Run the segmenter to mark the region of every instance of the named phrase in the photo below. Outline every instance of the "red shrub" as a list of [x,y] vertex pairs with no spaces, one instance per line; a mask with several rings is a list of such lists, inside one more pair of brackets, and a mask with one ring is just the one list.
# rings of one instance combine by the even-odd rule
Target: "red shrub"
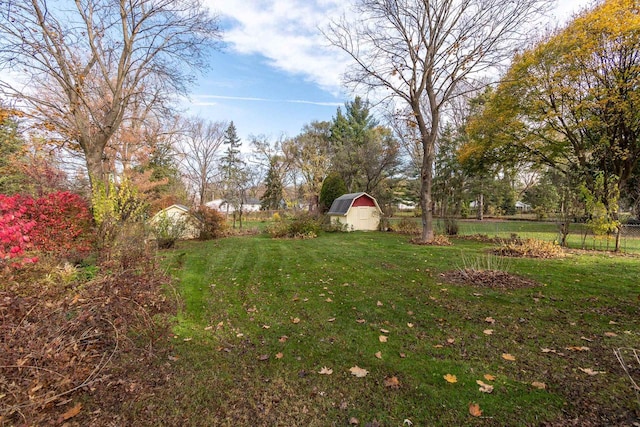
[[7,264],[10,259],[14,267],[37,261],[37,258],[24,256],[25,251],[32,250],[51,253],[55,255],[70,258],[82,257],[92,249],[92,218],[87,202],[77,195],[69,192],[55,192],[37,199],[23,195],[8,196],[0,194],[0,263]]
[[13,267],[18,267],[27,263],[37,262],[37,258],[24,256],[24,252],[32,247],[31,239],[29,235],[35,225],[35,221],[29,219],[26,213],[28,208],[21,203],[22,196],[9,196],[0,194],[0,266],[9,265]]
[[25,204],[28,206],[26,214],[36,223],[31,232],[31,237],[35,249],[45,252],[51,252],[66,256],[78,256],[91,250],[91,240],[92,216],[87,202],[76,194],[68,192],[55,192],[35,200],[33,199],[25,200]]

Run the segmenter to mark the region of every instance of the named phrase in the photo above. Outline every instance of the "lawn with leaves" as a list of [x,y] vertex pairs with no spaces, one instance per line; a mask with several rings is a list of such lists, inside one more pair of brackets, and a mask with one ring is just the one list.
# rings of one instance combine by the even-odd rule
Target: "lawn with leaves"
[[640,348],[639,258],[595,254],[571,255],[557,259],[510,259],[499,262],[501,269],[539,282],[541,286],[506,289],[445,283],[444,272],[465,268],[469,260],[480,266],[487,257],[487,244],[459,240],[449,247],[414,246],[406,236],[378,233],[339,233],[308,240],[277,240],[259,236],[186,243],[165,254],[165,265],[176,278],[183,305],[170,340],[170,357],[162,363],[171,370],[166,383],[155,395],[132,401],[126,408],[132,421],[138,424],[161,422],[171,425],[337,426],[354,425],[414,426],[509,425],[565,425],[576,418],[578,425],[632,425],[640,412],[640,403],[630,380],[613,353],[618,348]]

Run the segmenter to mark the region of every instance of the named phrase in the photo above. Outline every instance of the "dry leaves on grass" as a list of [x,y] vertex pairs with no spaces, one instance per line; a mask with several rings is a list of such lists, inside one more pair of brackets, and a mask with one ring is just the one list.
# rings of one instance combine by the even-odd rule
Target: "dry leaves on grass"
[[480,387],[479,386],[479,391],[485,393],[492,393],[494,389],[495,388],[491,385],[487,384],[480,380],[477,380],[476,382]]
[[503,359],[509,361],[514,361],[516,360],[515,356],[512,355],[508,353],[503,353],[502,356]]
[[457,378],[455,375],[449,374],[447,374],[442,377],[449,383],[457,383]]
[[385,378],[384,383],[385,387],[393,389],[399,389],[400,387],[400,382],[396,376],[391,376],[393,377],[389,377]]
[[475,403],[470,403],[469,406],[469,414],[475,417],[480,417],[482,414],[482,410],[481,410],[479,405]]
[[327,367],[322,367],[320,371],[318,373],[322,375],[331,375],[333,372],[333,370]]
[[353,367],[349,369],[349,370],[353,376],[355,376],[359,378],[366,377],[369,372],[365,369],[361,368],[356,365],[356,366]]
[[535,381],[531,383],[532,386],[538,389],[542,390],[546,389],[546,384],[541,382],[539,382]]
[[379,337],[379,341],[382,343],[386,343],[388,341],[388,337],[383,335],[380,335]]
[[605,371],[598,371],[594,370],[591,368],[583,368],[579,367],[578,369],[583,372],[589,375],[590,376],[594,376],[600,374],[604,374],[607,372]]

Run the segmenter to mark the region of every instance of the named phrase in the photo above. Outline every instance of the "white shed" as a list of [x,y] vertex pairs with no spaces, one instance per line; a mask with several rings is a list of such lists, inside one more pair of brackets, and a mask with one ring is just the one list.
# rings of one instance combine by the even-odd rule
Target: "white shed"
[[179,204],[174,204],[157,212],[150,220],[150,224],[155,224],[164,214],[172,223],[185,222],[185,227],[181,237],[183,239],[194,239],[199,237],[199,230],[197,226],[197,220],[191,213],[189,207]]
[[334,200],[328,213],[331,219],[332,224],[342,223],[346,225],[348,230],[377,230],[382,216],[382,212],[376,200],[371,196],[363,192],[355,193],[346,194]]

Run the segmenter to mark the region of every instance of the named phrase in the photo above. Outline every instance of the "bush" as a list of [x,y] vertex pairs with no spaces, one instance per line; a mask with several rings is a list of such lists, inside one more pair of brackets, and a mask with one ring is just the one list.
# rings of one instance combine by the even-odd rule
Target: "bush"
[[198,225],[200,228],[199,239],[204,240],[208,240],[218,238],[224,236],[228,229],[228,225],[225,217],[222,213],[215,209],[210,208],[206,206],[202,206],[196,211],[195,216],[198,221]]
[[409,218],[402,218],[395,226],[394,228],[399,234],[414,235],[420,234],[421,231],[420,224],[413,219]]
[[156,240],[159,249],[171,249],[175,244],[183,235],[187,228],[187,223],[183,218],[171,217],[165,212],[160,213],[151,226],[151,230]]
[[0,267],[6,267],[17,268],[27,263],[37,262],[37,258],[24,256],[25,251],[32,247],[29,234],[35,226],[35,221],[31,220],[26,216],[27,208],[21,201],[22,196],[9,196],[0,194]]
[[565,255],[562,249],[557,243],[532,238],[526,239],[521,239],[512,237],[512,239],[503,243],[502,245],[494,249],[493,253],[498,255],[516,257],[545,258],[553,258]]
[[314,217],[308,214],[303,214],[288,219],[284,221],[277,222],[272,224],[266,228],[266,232],[273,238],[301,238],[301,239],[316,238],[321,229],[321,226],[318,220]]
[[36,200],[25,197],[22,203],[27,206],[27,214],[36,224],[31,232],[31,236],[35,250],[49,253],[76,262],[81,260],[91,252],[94,242],[93,222],[88,202],[78,195],[70,192],[55,192]]

